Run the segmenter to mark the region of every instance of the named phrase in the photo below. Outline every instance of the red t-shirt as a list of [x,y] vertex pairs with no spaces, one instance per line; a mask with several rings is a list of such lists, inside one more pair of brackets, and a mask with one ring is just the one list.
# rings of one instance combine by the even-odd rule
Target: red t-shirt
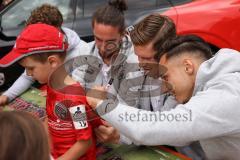
[[54,158],[57,158],[64,154],[68,149],[70,149],[75,142],[79,140],[88,140],[92,139],[92,144],[89,148],[85,155],[81,156],[78,160],[96,160],[96,147],[95,138],[93,135],[93,127],[97,127],[101,124],[101,120],[92,112],[86,101],[85,93],[83,89],[78,83],[74,85],[68,86],[63,89],[57,91],[48,86],[47,89],[47,104],[46,110],[48,118],[49,133],[51,137],[52,143],[52,154]]

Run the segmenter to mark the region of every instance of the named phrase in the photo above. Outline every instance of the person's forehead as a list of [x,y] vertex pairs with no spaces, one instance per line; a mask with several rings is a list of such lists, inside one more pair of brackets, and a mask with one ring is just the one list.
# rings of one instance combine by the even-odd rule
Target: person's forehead
[[156,53],[156,52],[153,47],[152,44],[148,44],[146,45],[134,45],[134,50],[137,55],[141,57],[149,58],[153,58]]
[[30,57],[32,56],[27,56],[29,57],[26,57],[20,60],[19,63],[21,65],[25,67],[30,66],[32,66],[36,64],[38,62],[36,61],[32,58]]
[[167,73],[169,73],[174,70],[179,68],[178,62],[173,58],[172,60],[171,58],[169,59],[166,58],[166,55],[163,55],[160,60],[159,64],[162,65],[167,68]]
[[94,35],[98,38],[105,40],[110,40],[116,38],[118,38],[120,34],[119,29],[118,27],[113,27],[115,26],[108,25],[97,23],[95,21],[95,24],[93,30]]
[[174,66],[172,65],[177,66],[186,58],[184,55],[175,56],[168,58],[167,57],[165,53],[160,59],[159,63],[163,65],[171,66],[169,65]]
[[160,60],[159,64],[164,65],[166,65],[168,60],[167,61],[166,54],[164,54],[160,59]]

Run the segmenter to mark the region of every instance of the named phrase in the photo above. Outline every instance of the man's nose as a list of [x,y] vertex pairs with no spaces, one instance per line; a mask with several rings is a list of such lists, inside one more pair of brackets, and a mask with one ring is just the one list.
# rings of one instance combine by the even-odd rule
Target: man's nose
[[139,62],[139,66],[144,68],[145,67],[149,66],[148,65],[148,61],[147,61],[142,58],[138,58]]
[[144,58],[140,57],[139,55],[138,58],[139,63],[144,63],[145,64],[149,62],[149,61]]
[[103,42],[100,44],[100,48],[99,48],[101,52],[105,52],[106,48],[106,44],[107,43]]

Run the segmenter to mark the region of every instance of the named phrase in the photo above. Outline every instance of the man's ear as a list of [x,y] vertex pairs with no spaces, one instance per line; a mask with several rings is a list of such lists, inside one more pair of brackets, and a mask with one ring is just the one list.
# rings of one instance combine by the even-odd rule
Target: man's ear
[[59,57],[55,55],[52,55],[48,57],[48,61],[52,68],[57,68],[61,63],[60,58]]
[[184,69],[187,74],[190,75],[194,74],[194,68],[195,70],[194,66],[193,61],[189,59],[184,59],[183,62]]

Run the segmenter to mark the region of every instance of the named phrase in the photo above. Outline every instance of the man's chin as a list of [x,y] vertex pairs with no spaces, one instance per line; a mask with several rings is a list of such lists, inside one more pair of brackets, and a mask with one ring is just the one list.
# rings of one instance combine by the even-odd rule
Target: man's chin
[[47,83],[48,82],[37,80],[36,80],[38,83],[42,85]]
[[177,102],[181,104],[185,104],[190,100],[184,99],[177,99],[176,97]]
[[175,95],[173,95],[178,103],[181,104],[185,104],[186,103],[184,99]]

